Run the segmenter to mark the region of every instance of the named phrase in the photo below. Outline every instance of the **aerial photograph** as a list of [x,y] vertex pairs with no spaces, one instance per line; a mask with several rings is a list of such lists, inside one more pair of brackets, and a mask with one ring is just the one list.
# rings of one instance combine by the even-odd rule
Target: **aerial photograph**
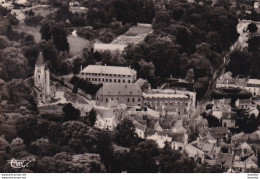
[[[260,173],[260,14],[260,0],[0,0],[0,173],[56,173],[125,173],[177,173]],[[12,179],[1,174],[2,179]]]

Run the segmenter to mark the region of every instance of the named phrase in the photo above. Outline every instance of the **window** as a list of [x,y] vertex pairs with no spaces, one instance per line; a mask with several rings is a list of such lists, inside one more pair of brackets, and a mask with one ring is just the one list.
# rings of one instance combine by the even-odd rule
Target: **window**
[[128,80],[128,83],[130,83],[130,80]]
[[106,79],[106,82],[108,82],[108,79]]
[[119,84],[121,82],[119,78],[118,81]]
[[123,83],[125,83],[125,80],[123,80]]
[[135,102],[135,98],[133,98],[132,101]]
[[108,98],[106,98],[106,102],[108,102]]
[[142,101],[141,100],[141,98],[138,98],[138,102]]
[[130,98],[128,98],[127,102],[130,102]]
[[110,79],[110,82],[112,82],[112,79]]
[[114,79],[114,83],[116,83],[116,79]]

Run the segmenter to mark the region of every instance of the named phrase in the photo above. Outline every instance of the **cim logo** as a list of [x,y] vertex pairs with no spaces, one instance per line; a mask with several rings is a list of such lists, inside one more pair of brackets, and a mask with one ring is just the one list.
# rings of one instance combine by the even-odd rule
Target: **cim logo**
[[14,159],[8,160],[8,163],[10,163],[11,167],[16,168],[23,168],[28,167],[29,163],[32,163],[30,162],[34,161],[34,159],[32,160],[17,160],[13,158]]

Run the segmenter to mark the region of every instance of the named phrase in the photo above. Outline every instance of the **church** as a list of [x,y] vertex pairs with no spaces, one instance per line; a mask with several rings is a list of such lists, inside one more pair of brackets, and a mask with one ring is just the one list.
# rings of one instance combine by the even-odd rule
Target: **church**
[[33,86],[34,91],[34,95],[38,104],[45,104],[51,102],[51,98],[55,96],[55,92],[56,92],[55,86],[51,86],[50,78],[50,74],[49,69],[44,59],[42,52],[40,52],[37,58],[36,65],[35,63],[34,80],[34,88]]

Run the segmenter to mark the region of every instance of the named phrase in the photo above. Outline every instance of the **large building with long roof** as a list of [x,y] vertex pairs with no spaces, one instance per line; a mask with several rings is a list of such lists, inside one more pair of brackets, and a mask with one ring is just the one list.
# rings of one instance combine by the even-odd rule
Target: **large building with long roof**
[[81,77],[95,84],[104,83],[132,83],[136,81],[137,76],[137,72],[134,70],[128,67],[110,66],[93,65],[89,65],[83,69],[80,73],[80,77]]

